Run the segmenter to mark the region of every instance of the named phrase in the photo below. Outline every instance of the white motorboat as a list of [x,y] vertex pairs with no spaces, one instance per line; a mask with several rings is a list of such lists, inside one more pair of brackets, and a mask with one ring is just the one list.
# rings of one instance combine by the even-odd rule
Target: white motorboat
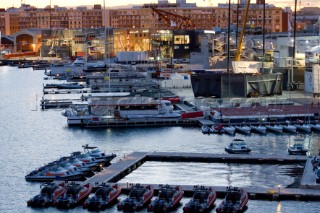
[[289,124],[285,125],[283,125],[283,129],[288,132],[295,133],[296,133],[297,129],[297,127],[293,125]]
[[308,150],[304,148],[303,144],[297,143],[299,144],[294,144],[294,145],[288,148],[288,151],[290,155],[307,155],[305,154],[309,151]]
[[283,126],[278,124],[274,125],[266,125],[266,128],[271,131],[278,133],[282,133],[283,131]]
[[250,127],[246,125],[241,125],[243,126],[237,126],[235,127],[237,131],[238,131],[245,134],[250,134],[251,132],[251,127]]
[[267,129],[266,126],[260,125],[256,126],[252,125],[250,126],[253,131],[258,132],[256,133],[266,134]]
[[311,128],[317,131],[320,131],[320,124],[316,123],[318,124],[310,124]]
[[241,139],[234,139],[230,145],[226,147],[225,146],[225,151],[230,154],[248,154],[248,153],[252,151],[250,150],[252,149],[248,148],[247,144]]
[[233,126],[228,126],[226,127],[222,127],[222,128],[227,134],[234,135],[236,130],[237,129]]
[[306,132],[311,132],[311,125],[309,124],[295,124],[295,126],[298,130]]

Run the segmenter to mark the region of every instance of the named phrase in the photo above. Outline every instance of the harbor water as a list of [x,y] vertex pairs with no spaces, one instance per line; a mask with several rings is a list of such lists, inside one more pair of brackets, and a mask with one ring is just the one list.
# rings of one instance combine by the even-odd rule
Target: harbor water
[[[251,136],[238,135],[234,137],[226,135],[203,135],[198,127],[166,127],[110,129],[91,129],[71,128],[66,125],[66,118],[61,115],[62,109],[40,110],[39,102],[42,97],[42,89],[45,82],[43,71],[28,69],[20,69],[13,67],[0,67],[0,107],[1,111],[0,118],[0,137],[1,141],[0,160],[1,175],[0,212],[8,213],[33,212],[89,212],[79,207],[69,210],[58,210],[54,208],[34,209],[27,207],[26,201],[40,192],[40,184],[27,182],[23,179],[28,172],[63,156],[67,156],[74,151],[81,151],[82,145],[87,144],[98,147],[108,152],[117,154],[115,161],[128,154],[135,151],[155,152],[159,151],[174,152],[224,153],[224,147],[230,143],[234,138],[243,138],[252,149],[252,153],[268,155],[287,155],[287,147],[292,144],[295,138],[303,138],[305,147],[309,148],[311,156],[317,154],[320,147],[320,134],[316,133],[309,135],[293,135],[283,134],[279,135],[270,133],[266,135],[251,134]],[[121,182],[138,183],[208,185],[234,186],[243,187],[249,186],[270,187],[294,185],[301,175],[303,165],[263,165],[241,164],[147,162],[124,178]],[[320,202],[284,201],[267,201],[249,200],[247,212],[268,212],[287,213],[304,212],[313,213],[320,212]],[[182,212],[182,207],[190,198],[183,198],[181,205],[175,212]],[[117,212],[115,206],[105,210],[105,212]],[[120,200],[126,196],[121,194]],[[217,205],[221,199],[217,199]]]

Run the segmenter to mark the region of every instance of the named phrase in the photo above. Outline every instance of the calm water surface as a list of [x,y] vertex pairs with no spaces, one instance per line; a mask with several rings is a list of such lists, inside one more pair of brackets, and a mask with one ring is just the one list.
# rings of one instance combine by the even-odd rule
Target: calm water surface
[[[226,135],[203,135],[198,128],[182,127],[110,129],[93,130],[67,127],[66,120],[61,114],[61,110],[49,110],[43,111],[39,110],[39,100],[42,96],[43,75],[43,71],[33,71],[29,69],[19,69],[11,67],[0,67],[0,137],[1,141],[0,158],[1,177],[0,212],[88,212],[79,208],[61,211],[54,208],[42,209],[31,209],[26,206],[26,201],[31,197],[39,192],[40,183],[29,183],[24,180],[24,176],[30,171],[44,164],[75,151],[81,150],[81,145],[88,144],[96,146],[109,152],[116,153],[119,157],[134,151],[159,151],[224,153],[224,147],[234,138]],[[284,185],[292,184],[294,177],[282,173],[293,167],[302,167],[298,165],[292,166],[266,165],[262,166],[253,165],[190,163],[173,163],[147,162],[121,181],[154,183],[220,185],[273,187],[279,184]],[[287,155],[287,147],[296,136],[268,134],[263,136],[253,134],[250,138],[238,134],[236,138],[244,138],[252,148],[254,153],[259,153],[277,155]],[[259,201],[250,200],[247,212],[320,212],[320,203],[314,202],[307,202],[287,201],[283,202]],[[309,137],[305,137],[305,146],[310,148],[311,154],[315,154],[320,146],[319,134],[314,133]],[[114,206],[104,212],[117,212]],[[182,204],[187,202],[189,198],[183,198]],[[178,208],[176,212],[182,212],[182,208]]]

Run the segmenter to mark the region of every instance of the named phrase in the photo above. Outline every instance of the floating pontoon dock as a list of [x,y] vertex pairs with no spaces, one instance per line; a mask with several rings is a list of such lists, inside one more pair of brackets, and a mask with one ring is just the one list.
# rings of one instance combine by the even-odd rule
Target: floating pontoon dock
[[[250,155],[237,155],[219,154],[197,153],[186,153],[164,152],[134,152],[128,155],[124,155],[120,160],[89,179],[85,182],[95,183],[100,182],[116,183],[122,186],[124,193],[128,193],[131,183],[127,183],[117,182],[147,161],[159,161],[182,162],[195,162],[218,163],[240,163],[263,164],[288,164],[307,163],[307,167],[311,163],[309,158],[305,156],[286,156]],[[268,199],[275,200],[273,199],[290,200],[320,200],[320,190],[317,190],[317,184],[313,182],[313,178],[306,177],[315,175],[309,172],[304,172],[301,184],[306,182],[310,184],[306,189],[302,184],[300,188],[287,188],[280,186],[272,188],[254,187],[245,187],[252,199]],[[212,186],[217,192],[219,197],[224,197],[226,190],[226,186]],[[181,185],[186,195],[191,197],[194,185]],[[152,184],[157,191],[160,185]],[[150,185],[147,183],[140,183],[143,185]]]

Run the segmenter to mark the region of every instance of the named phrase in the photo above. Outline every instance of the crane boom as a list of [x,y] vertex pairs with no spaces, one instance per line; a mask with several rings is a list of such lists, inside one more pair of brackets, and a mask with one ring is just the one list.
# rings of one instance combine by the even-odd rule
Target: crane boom
[[162,10],[157,8],[151,7],[152,11],[156,13],[159,17],[162,20],[166,23],[170,29],[181,30],[187,30],[187,29],[191,30],[196,28],[196,27],[191,18],[184,16],[172,13],[168,11]]
[[[240,61],[240,58],[242,50],[242,46],[244,34],[245,32],[246,24],[248,20],[248,14],[250,6],[250,0],[247,0],[246,10],[241,32],[239,39],[239,41],[236,54],[235,55],[234,61]],[[264,16],[263,18],[265,18]]]

